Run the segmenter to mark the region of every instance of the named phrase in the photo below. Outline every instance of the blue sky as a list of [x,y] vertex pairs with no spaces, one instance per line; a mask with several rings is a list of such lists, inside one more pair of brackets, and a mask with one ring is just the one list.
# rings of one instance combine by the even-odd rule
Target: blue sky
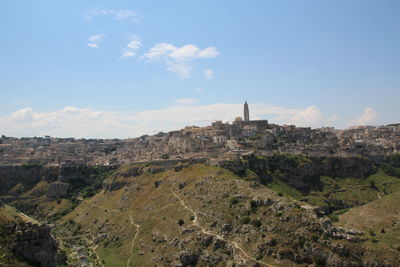
[[333,1],[292,0],[224,1],[26,1],[0,1],[0,94],[0,134],[19,136],[45,135],[87,137],[125,137],[176,129],[188,124],[206,125],[216,119],[231,121],[242,113],[242,102],[249,101],[251,117],[282,124],[287,123],[317,127],[329,125],[341,128],[359,124],[375,125],[399,122],[400,70],[400,1],[341,0]]

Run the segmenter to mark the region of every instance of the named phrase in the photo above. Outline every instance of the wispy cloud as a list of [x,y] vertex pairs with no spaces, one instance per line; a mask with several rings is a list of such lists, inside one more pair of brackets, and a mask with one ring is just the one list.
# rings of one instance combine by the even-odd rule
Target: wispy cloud
[[128,21],[138,23],[139,21],[138,17],[135,11],[134,10],[118,9],[93,9],[88,11],[84,13],[86,20],[91,20],[96,17],[101,16],[109,16],[114,18],[120,21]]
[[151,62],[160,62],[165,65],[166,69],[179,75],[180,78],[186,78],[190,77],[191,72],[194,67],[193,62],[194,60],[201,59],[214,58],[218,56],[219,52],[216,48],[211,46],[206,48],[202,49],[192,44],[188,44],[181,47],[177,47],[171,44],[167,43],[158,43],[151,47],[148,52],[143,55],[142,58]]
[[196,103],[198,101],[195,99],[189,98],[186,98],[182,99],[175,99],[177,100],[173,101],[179,105],[192,105]]
[[87,46],[93,48],[97,48],[99,47],[99,43],[101,43],[105,37],[105,35],[103,34],[97,34],[90,36],[88,39],[89,43],[88,41]]
[[207,70],[205,70],[204,74],[206,79],[209,80],[213,79],[214,78],[214,74],[213,70],[209,69]]
[[142,44],[139,37],[135,36],[128,39],[130,39],[130,40],[128,44],[126,45],[122,51],[122,57],[132,57],[136,56],[138,48],[139,50],[141,46],[142,48]]
[[365,108],[362,115],[354,120],[350,121],[349,125],[365,125],[370,124],[377,121],[378,115],[376,111],[372,108],[370,107],[366,107],[368,108]]
[[[124,138],[130,136],[139,136],[143,134],[152,134],[162,131],[167,131],[179,129],[189,125],[205,126],[216,120],[231,121],[238,116],[242,116],[243,104],[232,104],[224,103],[205,105],[195,105],[196,99],[179,99],[174,101],[174,105],[161,109],[136,112],[108,111],[86,108],[68,107],[52,112],[37,112],[28,107],[17,111],[8,116],[0,117],[0,133],[9,136],[40,136],[47,135],[65,137],[72,137]],[[296,109],[259,103],[250,105],[250,115],[252,119],[268,119],[271,123],[286,124],[294,124],[298,126],[308,126],[319,127],[326,124],[330,117],[323,114],[318,107],[312,106]]]

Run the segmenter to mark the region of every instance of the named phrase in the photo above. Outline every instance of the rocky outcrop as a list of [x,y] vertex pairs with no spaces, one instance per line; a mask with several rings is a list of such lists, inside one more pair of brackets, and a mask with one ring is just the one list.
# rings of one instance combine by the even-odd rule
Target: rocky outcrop
[[53,165],[12,165],[0,166],[0,197],[4,195],[16,196],[28,191],[35,187],[39,182],[44,181],[50,184],[47,195],[50,198],[65,197],[73,190],[87,186],[90,186],[97,182],[100,174],[116,168],[112,166],[86,166],[79,164],[68,165],[55,166]]
[[32,188],[39,182],[43,180],[49,182],[53,182],[57,180],[59,172],[58,167],[52,166],[48,166],[46,167],[39,165],[26,166],[22,165],[7,165],[3,166],[0,166],[0,195],[4,195],[9,191],[16,185],[21,184],[26,191]]
[[19,213],[10,207],[5,205],[0,200],[0,249],[2,256],[0,259],[0,266],[27,266],[18,264],[21,263],[27,263],[31,266],[51,267],[58,266],[65,263],[65,258],[58,248],[58,244],[51,234],[52,226],[50,225],[38,223],[24,214]]
[[228,169],[240,176],[245,176],[247,168],[255,173],[259,176],[261,184],[270,182],[274,179],[278,179],[287,184],[301,191],[307,191],[320,187],[320,176],[341,177],[352,177],[362,179],[367,177],[377,171],[377,162],[371,159],[360,157],[309,157],[297,155],[281,154],[270,156],[255,156],[253,155],[245,157],[242,161],[223,161],[219,162],[220,166]]
[[12,250],[15,254],[23,257],[28,262],[35,266],[50,267],[54,267],[63,263],[64,257],[58,252],[58,244],[51,235],[51,226],[43,224],[36,224],[28,222],[21,222],[10,226],[12,231],[15,232],[15,241],[12,245]]

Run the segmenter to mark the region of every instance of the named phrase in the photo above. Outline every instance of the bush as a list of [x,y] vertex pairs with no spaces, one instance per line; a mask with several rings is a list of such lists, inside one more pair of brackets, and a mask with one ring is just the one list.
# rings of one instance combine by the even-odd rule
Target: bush
[[170,155],[168,154],[163,154],[159,157],[162,159],[169,159],[170,157]]
[[250,203],[250,207],[252,210],[256,209],[258,205],[257,206],[257,201],[253,200],[251,200]]
[[278,196],[281,196],[282,198],[283,194],[282,192],[278,192]]
[[370,183],[370,187],[375,190],[379,190],[378,189],[376,185],[376,182],[373,180],[371,180]]
[[376,236],[375,232],[374,231],[370,229],[369,232],[370,236]]
[[326,261],[325,258],[321,257],[322,256],[318,256],[314,258],[314,262],[316,265],[317,266],[324,266],[326,265]]
[[256,227],[259,228],[262,224],[262,222],[260,220],[256,219],[255,219],[251,221],[251,224]]
[[43,164],[39,162],[27,162],[25,163],[24,164],[23,162],[22,167],[27,169],[32,168],[39,167],[43,167]]
[[314,234],[311,235],[311,240],[314,242],[318,241],[319,238],[318,235]]
[[400,178],[400,168],[396,168],[388,164],[382,164],[381,168],[384,173],[390,176],[394,176]]
[[95,195],[95,190],[91,187],[87,187],[83,189],[82,192],[82,197],[85,198],[89,198]]
[[238,203],[239,201],[240,200],[236,197],[232,197],[231,199],[230,197],[230,204],[233,205]]
[[241,221],[242,224],[249,224],[251,220],[250,219],[248,216],[246,216],[242,218]]
[[338,222],[339,220],[339,219],[338,215],[334,214],[330,214],[329,216],[328,214],[329,219],[333,222]]
[[183,219],[179,219],[177,222],[178,225],[182,226],[184,224],[184,220]]

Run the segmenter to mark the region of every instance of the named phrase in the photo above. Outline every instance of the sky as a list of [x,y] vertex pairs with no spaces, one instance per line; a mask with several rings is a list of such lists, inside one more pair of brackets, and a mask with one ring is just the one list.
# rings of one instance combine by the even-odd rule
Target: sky
[[272,123],[317,127],[330,126],[345,128],[355,125],[380,125],[400,122],[400,0],[343,0],[331,1],[309,0],[200,0],[85,1],[3,0],[0,4],[0,134],[17,137],[50,135],[55,137],[100,138],[126,138],[183,128],[187,125],[205,126],[216,120],[232,121],[243,113],[243,104],[246,99],[249,104],[251,119],[266,119]]

